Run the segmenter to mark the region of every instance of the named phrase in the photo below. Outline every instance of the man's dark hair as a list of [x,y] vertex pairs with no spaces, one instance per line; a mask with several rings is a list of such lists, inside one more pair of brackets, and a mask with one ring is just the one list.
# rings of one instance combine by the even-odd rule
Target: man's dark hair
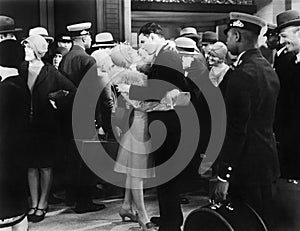
[[150,35],[152,33],[162,36],[163,36],[163,33],[162,28],[159,24],[152,22],[154,23],[148,23],[141,27],[139,31],[138,35],[142,34],[146,35]]

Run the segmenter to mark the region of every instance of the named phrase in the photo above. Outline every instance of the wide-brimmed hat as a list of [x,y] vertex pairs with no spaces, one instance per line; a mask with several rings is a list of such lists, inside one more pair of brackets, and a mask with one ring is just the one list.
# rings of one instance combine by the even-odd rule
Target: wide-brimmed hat
[[51,42],[55,41],[54,40],[54,38],[50,36],[49,35],[47,29],[43,27],[36,27],[29,30],[29,36],[34,35],[39,35],[41,36],[47,40]]
[[214,43],[218,41],[218,36],[216,32],[210,31],[205,31],[202,36],[202,44],[209,43]]
[[11,18],[7,16],[1,15],[0,16],[0,33],[6,33],[17,32],[22,31],[22,28],[15,28],[15,24],[14,19]]
[[109,32],[102,32],[104,33],[100,33],[95,36],[95,44],[92,45],[92,47],[112,47],[116,46],[116,42],[115,42],[113,37],[111,33]]
[[276,18],[277,24],[276,32],[277,30],[278,32],[284,28],[288,27],[289,26],[300,26],[300,12],[296,10],[290,10],[283,12],[278,15],[277,16]]
[[184,37],[180,37],[175,40],[176,47],[179,49],[179,53],[194,54],[198,54],[197,49],[196,42],[190,38]]
[[192,27],[186,27],[182,29],[181,29],[180,33],[180,37],[185,37],[193,39],[195,42],[199,42],[201,38],[201,36],[197,34],[197,32],[196,28]]

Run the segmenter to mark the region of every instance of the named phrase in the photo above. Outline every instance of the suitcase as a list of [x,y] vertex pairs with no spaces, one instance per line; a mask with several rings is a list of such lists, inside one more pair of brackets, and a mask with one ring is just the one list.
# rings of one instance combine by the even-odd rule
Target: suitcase
[[192,211],[187,217],[184,224],[184,231],[267,231],[266,227],[259,215],[248,205],[244,203],[237,203],[232,202],[228,203],[223,203],[225,204],[217,203],[218,204],[212,203],[208,204],[198,209]]
[[300,231],[300,181],[295,181],[284,179],[279,179],[276,185],[277,191],[275,197],[275,207],[276,205],[275,214],[275,231]]

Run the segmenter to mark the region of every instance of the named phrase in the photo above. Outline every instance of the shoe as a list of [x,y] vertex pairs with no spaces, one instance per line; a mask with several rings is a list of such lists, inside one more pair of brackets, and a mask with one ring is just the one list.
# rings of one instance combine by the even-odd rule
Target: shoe
[[136,222],[138,221],[138,217],[137,214],[135,215],[130,212],[129,211],[122,208],[119,210],[119,214],[122,219],[123,222],[125,222],[125,219],[126,217],[130,219],[128,220],[132,222]]
[[190,203],[189,199],[188,199],[185,197],[180,197],[180,204],[189,204]]
[[[27,214],[27,216],[28,222],[32,222],[34,218],[36,210],[37,210],[37,207],[34,207],[30,208]],[[29,213],[32,209],[33,211],[33,213],[29,214]]]
[[155,231],[156,229],[154,228],[155,226],[151,221],[144,224],[138,217],[138,222],[143,231]]
[[79,214],[90,212],[100,211],[101,210],[107,207],[103,204],[95,204],[91,202],[88,203],[80,204],[77,203],[74,209],[75,212]]
[[151,217],[150,221],[156,226],[160,226],[160,217]]
[[[36,208],[34,215],[32,219],[32,221],[33,223],[37,223],[43,220],[44,220],[46,214],[48,210],[48,207],[47,207],[44,209]],[[37,211],[41,211],[42,213],[41,215],[37,215],[36,213]]]

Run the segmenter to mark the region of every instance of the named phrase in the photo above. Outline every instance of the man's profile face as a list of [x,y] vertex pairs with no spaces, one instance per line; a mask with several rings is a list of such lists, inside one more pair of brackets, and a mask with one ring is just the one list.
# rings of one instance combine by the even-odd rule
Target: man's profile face
[[291,26],[283,29],[282,29],[279,35],[280,37],[280,44],[283,44],[288,52],[300,52],[300,27]]
[[157,47],[157,45],[155,39],[153,37],[155,36],[140,34],[139,36],[139,40],[140,48],[144,50],[150,55],[151,55],[155,54]]
[[238,50],[236,44],[236,34],[233,29],[230,29],[227,33],[227,39],[226,43],[228,50],[233,55],[238,55]]

